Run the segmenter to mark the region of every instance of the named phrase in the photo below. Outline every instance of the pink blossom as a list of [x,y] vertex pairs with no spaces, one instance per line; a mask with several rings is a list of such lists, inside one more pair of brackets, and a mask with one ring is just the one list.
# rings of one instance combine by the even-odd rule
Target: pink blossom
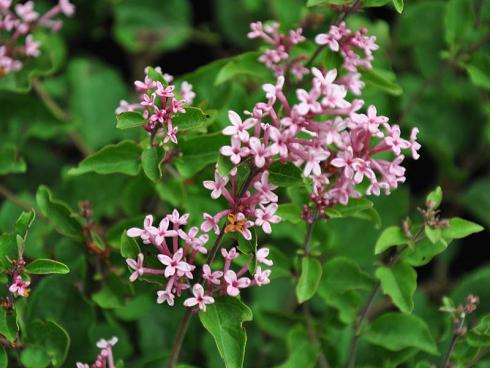
[[407,149],[411,147],[411,143],[407,141],[400,137],[401,132],[400,131],[400,127],[399,129],[398,125],[394,125],[391,130],[391,135],[384,138],[384,140],[388,146],[390,146],[392,150],[396,155],[400,155],[401,151],[401,149]]
[[215,174],[215,180],[213,181],[204,181],[203,184],[206,189],[211,190],[212,190],[211,196],[213,199],[217,199],[221,196],[222,192],[229,180],[227,176],[220,176],[218,171],[216,169]]
[[283,76],[279,76],[277,79],[276,85],[268,84],[264,84],[262,87],[263,89],[266,93],[266,98],[267,98],[271,101],[275,101],[278,93],[281,93],[282,89],[284,85],[285,78]]
[[347,149],[338,153],[336,158],[334,158],[331,162],[332,165],[339,168],[344,168],[344,176],[350,179],[353,178],[354,174],[353,163],[354,163],[354,159],[352,147],[348,147]]
[[229,119],[232,125],[227,126],[223,131],[223,135],[229,135],[233,137],[237,137],[243,142],[247,142],[249,139],[249,134],[248,129],[252,128],[255,124],[255,119],[246,119],[243,123],[240,117],[236,112],[229,110],[228,115]]
[[143,230],[135,227],[128,229],[126,234],[130,237],[140,237],[143,241],[146,244],[150,243],[153,238],[159,234],[159,232],[157,228],[153,226],[152,227],[153,219],[153,215],[149,215],[145,217]]
[[265,200],[272,202],[277,202],[278,198],[277,196],[273,191],[278,188],[277,187],[269,182],[269,173],[268,171],[264,171],[259,181],[254,182],[254,187],[261,195]]
[[185,241],[187,245],[191,246],[194,250],[200,253],[205,254],[207,253],[207,249],[203,246],[207,242],[209,238],[207,234],[202,234],[204,235],[197,236],[198,232],[199,231],[197,227],[193,227],[189,229],[188,233],[185,233],[183,230],[179,229],[178,233],[181,238]]
[[254,156],[255,164],[258,168],[262,168],[265,164],[267,158],[270,157],[271,153],[270,154],[270,149],[265,147],[265,145],[261,143],[259,139],[255,137],[251,137],[249,141],[250,150],[250,154]]
[[317,100],[320,95],[320,91],[317,89],[312,89],[309,93],[303,89],[297,89],[296,91],[298,99],[302,102],[297,106],[297,111],[302,115],[307,115],[310,111],[313,113],[320,113],[322,110],[322,106]]
[[278,206],[276,203],[272,203],[266,207],[260,204],[260,208],[256,209],[255,214],[257,218],[255,222],[256,226],[261,226],[264,232],[270,234],[272,231],[270,223],[279,223],[282,219],[274,213],[277,211]]
[[221,154],[225,156],[229,156],[231,160],[231,162],[237,165],[240,163],[242,157],[244,157],[249,154],[249,149],[245,147],[241,147],[241,145],[240,140],[234,137],[232,137],[231,144],[231,146],[223,146],[220,150]]
[[270,251],[269,248],[262,248],[256,251],[256,258],[257,262],[264,264],[268,266],[272,266],[273,265],[273,261],[269,259],[267,259],[268,256]]
[[180,88],[182,97],[185,101],[188,104],[192,104],[196,95],[197,94],[193,91],[193,87],[192,84],[188,83],[187,81],[183,81]]
[[200,310],[204,312],[206,311],[206,305],[209,304],[213,304],[215,301],[213,297],[205,295],[203,287],[199,284],[195,284],[192,289],[192,294],[193,292],[194,297],[189,298],[184,301],[184,306],[191,307],[197,305],[198,305]]
[[126,260],[127,265],[135,271],[130,275],[129,279],[132,283],[133,282],[140,276],[144,275],[144,267],[143,265],[144,257],[143,253],[139,253],[137,257],[137,261],[133,260],[135,259],[130,259],[130,258]]
[[411,132],[410,139],[410,141],[411,147],[410,147],[412,154],[413,159],[417,160],[420,156],[418,152],[421,147],[421,146],[417,141],[417,136],[419,132],[419,129],[417,128],[413,128]]
[[227,294],[231,296],[235,296],[239,295],[240,291],[239,289],[243,288],[247,288],[250,284],[250,279],[245,277],[239,278],[237,278],[237,276],[235,272],[231,270],[229,270],[225,273],[224,278],[227,283],[227,287],[226,290]]
[[39,49],[40,45],[39,42],[34,41],[32,35],[28,35],[26,38],[25,51],[26,55],[29,56],[33,57],[37,57],[41,54]]
[[173,306],[174,304],[174,299],[175,297],[173,293],[169,290],[160,290],[158,291],[157,292],[157,303],[160,304],[161,304],[165,302],[170,306]]
[[201,230],[204,232],[208,232],[212,229],[213,229],[215,234],[218,235],[220,231],[219,228],[216,218],[205,212],[203,215],[204,221],[201,225]]
[[178,235],[177,231],[168,229],[170,224],[169,223],[169,219],[170,218],[166,217],[160,221],[158,229],[158,234],[155,238],[155,242],[160,245],[164,242],[164,238],[167,237],[174,237]]
[[61,12],[65,15],[69,17],[73,15],[75,11],[75,6],[68,0],[59,0],[59,5]]
[[220,279],[223,275],[223,271],[216,271],[212,272],[210,267],[208,264],[204,264],[203,267],[203,278],[211,283],[216,285],[220,285]]
[[183,250],[181,247],[171,258],[166,255],[160,254],[157,256],[159,261],[166,266],[164,274],[167,278],[174,275],[177,271],[186,272],[191,272],[191,267],[186,261],[182,261],[183,255]]
[[337,70],[333,69],[329,71],[325,74],[321,72],[318,68],[314,67],[311,70],[314,77],[314,84],[318,85],[320,88],[324,88],[332,84],[336,78],[337,76]]
[[307,158],[303,173],[304,176],[310,176],[311,172],[314,175],[321,175],[321,169],[320,162],[326,160],[329,156],[329,152],[321,149],[311,148],[307,153]]
[[178,210],[174,209],[171,215],[167,215],[167,217],[172,223],[183,226],[183,225],[187,225],[189,216],[189,214],[183,214],[181,217]]
[[18,4],[15,6],[15,10],[19,17],[21,17],[24,21],[29,23],[32,22],[38,18],[39,14],[35,11],[34,10],[34,5],[33,1],[27,1],[26,3],[22,4]]
[[224,259],[229,261],[233,261],[234,259],[238,258],[239,255],[235,247],[233,247],[228,251],[224,248],[221,249],[221,253]]
[[258,286],[266,285],[270,283],[270,279],[269,279],[271,272],[271,270],[264,270],[263,272],[260,266],[257,266],[255,271],[254,278],[255,281]]
[[22,297],[27,297],[29,294],[30,289],[27,287],[29,286],[31,282],[29,281],[24,281],[20,275],[17,275],[14,280],[14,282],[10,285],[9,290],[12,293],[18,295]]

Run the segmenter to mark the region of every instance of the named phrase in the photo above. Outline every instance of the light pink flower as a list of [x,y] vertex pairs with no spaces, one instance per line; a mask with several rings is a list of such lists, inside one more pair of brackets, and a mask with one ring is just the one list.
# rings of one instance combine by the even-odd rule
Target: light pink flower
[[254,188],[268,201],[272,202],[276,202],[278,201],[278,197],[273,191],[278,188],[277,187],[269,182],[269,173],[268,171],[264,171],[259,181],[254,182]]
[[183,255],[183,250],[181,247],[171,258],[166,255],[160,254],[157,256],[159,261],[166,266],[164,274],[167,278],[174,275],[177,271],[186,272],[191,272],[191,267],[186,261],[182,261]]
[[232,125],[227,126],[223,131],[223,134],[239,138],[243,142],[247,142],[249,139],[249,134],[248,129],[252,128],[256,123],[255,119],[251,118],[247,119],[243,122],[240,116],[236,112],[229,110],[228,115],[229,119]]
[[297,96],[300,102],[297,106],[297,110],[299,114],[304,115],[308,114],[309,112],[314,113],[320,113],[322,110],[322,106],[317,100],[320,95],[320,90],[313,88],[309,93],[303,89],[296,89]]
[[188,104],[192,104],[196,95],[197,94],[193,91],[193,87],[192,84],[188,83],[187,81],[183,81],[180,88],[182,97],[185,101]]
[[223,271],[216,271],[212,272],[210,267],[208,264],[204,264],[203,267],[203,278],[213,284],[220,285],[220,279],[223,275]]
[[188,233],[184,232],[183,230],[179,229],[178,234],[186,243],[188,245],[192,247],[196,251],[203,254],[207,254],[207,249],[203,246],[207,242],[209,238],[207,234],[205,234],[198,236],[197,235],[199,231],[197,227],[193,227],[189,229]]
[[352,179],[354,175],[354,171],[353,167],[354,159],[352,147],[348,147],[346,150],[338,152],[337,157],[335,158],[331,161],[331,165],[332,165],[339,168],[344,168],[344,174],[346,178]]
[[179,211],[176,209],[174,209],[171,215],[167,215],[167,217],[172,223],[177,224],[183,226],[183,225],[187,225],[189,216],[189,214],[187,213],[180,216]]
[[15,10],[19,17],[21,17],[25,22],[29,23],[34,21],[38,18],[39,14],[35,11],[34,10],[34,5],[33,1],[27,1],[27,2],[23,4],[19,4],[15,5]]
[[420,156],[418,152],[420,150],[421,146],[417,141],[417,136],[419,132],[419,129],[417,128],[413,128],[411,132],[410,138],[411,150],[413,159],[417,160]]
[[257,266],[256,269],[254,276],[255,281],[258,286],[266,285],[270,283],[270,279],[269,279],[271,272],[271,270],[266,270],[262,271],[260,266]]
[[388,146],[390,146],[392,150],[396,155],[400,155],[402,149],[407,149],[411,147],[411,143],[408,141],[400,137],[401,131],[400,133],[400,129],[398,125],[394,125],[391,130],[391,135],[384,138],[384,140]]
[[211,196],[214,200],[215,199],[219,198],[222,194],[222,192],[229,180],[227,176],[220,176],[218,171],[216,169],[215,174],[215,180],[213,181],[208,180],[203,182],[204,187],[209,190],[212,190]]
[[307,158],[306,163],[304,167],[303,175],[307,177],[312,173],[315,175],[321,175],[321,168],[320,163],[328,158],[330,154],[328,151],[318,148],[310,148],[307,154]]
[[256,258],[257,262],[264,264],[268,266],[272,266],[273,265],[273,261],[269,259],[267,259],[268,256],[270,251],[269,248],[265,248],[265,247],[258,250],[257,250],[256,254]]
[[218,235],[220,230],[216,218],[205,212],[203,215],[204,221],[201,225],[201,230],[206,233],[213,229],[215,234]]
[[265,164],[267,158],[270,157],[270,149],[265,147],[265,146],[259,139],[255,137],[251,137],[249,141],[250,150],[250,154],[254,155],[255,164],[258,168],[262,168]]
[[231,142],[231,146],[225,146],[221,147],[220,152],[222,155],[231,157],[230,158],[231,162],[237,165],[240,163],[242,157],[244,157],[249,154],[249,149],[245,147],[241,147],[241,143],[239,139],[235,137],[232,137]]
[[228,295],[236,297],[236,296],[240,294],[240,289],[248,287],[250,284],[250,279],[245,277],[243,277],[238,279],[236,274],[233,270],[229,270],[225,273],[224,278],[228,285],[227,286],[226,291]]
[[166,301],[169,306],[173,306],[174,304],[174,299],[175,297],[173,293],[169,290],[160,290],[158,291],[157,292],[157,303],[160,304],[165,303]]
[[159,234],[159,232],[157,228],[153,226],[152,227],[153,219],[153,215],[149,215],[145,217],[143,230],[135,227],[128,229],[126,234],[130,237],[140,237],[143,241],[146,244],[150,243],[153,238]]
[[33,37],[30,33],[26,38],[25,49],[26,56],[37,57],[40,55],[40,46],[39,42],[33,40]]
[[229,261],[233,261],[234,259],[238,258],[239,255],[235,247],[233,247],[228,251],[224,248],[221,249],[221,253],[224,259]]
[[144,267],[143,265],[144,257],[143,253],[139,253],[137,257],[137,262],[133,259],[127,258],[126,262],[129,267],[135,271],[130,275],[129,279],[132,283],[133,282],[140,276],[144,275]]
[[16,294],[22,297],[26,297],[29,295],[29,291],[28,286],[30,285],[30,281],[24,281],[20,275],[16,275],[14,282],[10,285],[9,290],[9,291],[15,295]]
[[255,214],[257,218],[255,222],[256,226],[261,226],[265,233],[271,233],[272,231],[270,223],[274,223],[275,224],[280,222],[281,218],[274,213],[277,211],[278,206],[276,203],[272,203],[266,207],[260,204],[260,208],[256,209]]
[[69,17],[73,15],[75,11],[75,6],[68,0],[59,0],[59,6],[61,11],[64,15]]
[[189,298],[184,301],[184,306],[191,307],[198,305],[200,310],[204,312],[206,311],[206,305],[209,304],[213,304],[215,301],[213,297],[205,295],[203,287],[199,284],[195,284],[192,289],[192,294],[193,292],[194,297]]

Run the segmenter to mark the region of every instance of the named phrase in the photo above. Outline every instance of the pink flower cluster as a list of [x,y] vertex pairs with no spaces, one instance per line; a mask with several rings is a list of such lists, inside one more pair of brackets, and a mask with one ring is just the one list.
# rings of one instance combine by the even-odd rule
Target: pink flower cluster
[[101,350],[95,361],[91,366],[85,363],[77,362],[76,364],[76,368],[116,368],[116,363],[115,365],[112,349],[118,341],[117,337],[113,337],[109,340],[102,339],[97,342],[96,346]]
[[[209,238],[207,234],[199,233],[198,227],[192,227],[186,232],[182,227],[187,225],[189,214],[180,215],[176,209],[171,214],[162,219],[156,228],[153,224],[153,217],[149,214],[145,219],[143,229],[132,228],[127,231],[127,236],[140,238],[144,244],[152,245],[156,249],[158,261],[162,264],[163,268],[157,268],[145,267],[143,253],[138,254],[137,259],[126,259],[127,264],[133,271],[129,279],[133,282],[144,275],[162,275],[166,280],[166,288],[157,292],[157,303],[166,303],[170,306],[174,306],[175,296],[180,297],[185,289],[189,289],[195,278],[196,258],[198,254],[207,254],[208,250],[205,246]],[[206,305],[214,303],[213,295],[226,295],[237,296],[240,288],[244,288],[255,284],[260,286],[268,283],[269,270],[262,271],[260,267],[256,268],[254,281],[242,276],[249,270],[249,264],[244,265],[236,274],[231,268],[231,264],[239,255],[234,247],[228,251],[222,248],[221,252],[225,262],[222,270],[213,272],[208,264],[203,265],[200,279],[192,287],[192,296],[184,301],[184,305],[188,307],[198,306],[202,311],[206,311]],[[273,264],[267,259],[268,249],[264,248],[257,252],[257,261],[269,264]],[[210,227],[210,216],[204,215],[205,220],[201,226],[202,232],[208,232],[215,227],[213,223]],[[203,286],[202,281],[206,287],[206,291]],[[219,228],[214,230],[219,232]]]
[[9,288],[9,290],[12,294],[17,295],[23,297],[28,297],[30,291],[29,286],[31,282],[29,281],[24,281],[20,275],[16,273],[14,273],[13,277],[13,281]]
[[289,69],[297,79],[301,80],[308,71],[301,62],[307,57],[304,55],[290,60],[290,52],[292,47],[306,40],[302,33],[302,29],[290,30],[288,34],[282,34],[278,32],[280,23],[274,22],[264,25],[260,22],[255,22],[250,25],[251,30],[248,34],[248,38],[252,39],[259,38],[263,40],[267,43],[273,46],[273,48],[269,48],[259,57],[259,61],[266,65],[270,69],[274,72],[277,77],[285,74]]
[[315,38],[315,42],[319,45],[327,45],[333,52],[340,52],[343,59],[343,68],[348,72],[336,82],[346,86],[346,88],[356,95],[360,95],[364,84],[360,79],[361,75],[358,71],[359,67],[365,69],[372,69],[373,52],[379,48],[376,42],[376,36],[366,36],[368,31],[365,27],[353,33],[350,29],[346,28],[345,22],[341,22],[338,26],[332,25],[328,33],[318,34]]
[[[120,114],[124,112],[141,110],[147,123],[144,127],[151,137],[163,137],[163,143],[172,142],[177,144],[177,137],[178,127],[172,125],[172,118],[178,113],[185,113],[184,105],[191,105],[195,97],[191,84],[185,81],[181,82],[179,95],[183,98],[179,100],[176,95],[176,86],[172,84],[173,76],[163,73],[161,69],[158,67],[154,69],[146,68],[144,81],[135,81],[136,90],[140,96],[140,102],[131,104],[124,100],[120,101],[120,105],[116,110],[116,114]],[[149,75],[152,73],[153,78]]]
[[40,43],[35,41],[31,32],[40,27],[46,27],[56,32],[60,30],[62,26],[62,21],[52,19],[60,14],[70,16],[74,14],[75,8],[68,0],[59,0],[58,4],[53,7],[42,16],[33,9],[35,5],[33,1],[29,1],[15,4],[12,0],[0,0],[0,77],[9,73],[21,70],[23,66],[23,60],[26,58],[34,58],[40,56]]
[[[403,150],[411,150],[413,158],[417,159],[420,145],[416,140],[418,130],[414,129],[409,140],[402,138],[399,125],[389,125],[387,116],[378,116],[375,106],[369,106],[366,113],[360,112],[365,102],[359,98],[348,102],[345,79],[339,78],[336,69],[325,71],[313,67],[310,90],[296,89],[297,100],[290,102],[283,91],[285,76],[279,76],[275,85],[265,83],[263,87],[268,101],[257,103],[252,112],[244,112],[248,116],[244,121],[234,112],[229,113],[231,125],[223,130],[223,134],[231,136],[231,145],[222,148],[220,153],[230,157],[231,162],[236,165],[243,161],[253,161],[257,168],[265,169],[274,161],[291,162],[302,169],[305,177],[310,179],[313,185],[312,199],[322,215],[327,207],[338,203],[347,204],[350,199],[362,196],[360,184],[364,181],[368,182],[363,192],[368,195],[380,195],[381,189],[388,193],[404,180],[405,169],[401,165],[404,159]],[[343,50],[342,55],[347,69],[354,66],[370,67],[371,51],[375,49],[374,39],[363,36],[364,31],[353,34],[342,25],[333,29],[343,37],[334,39]],[[354,46],[366,49],[366,59],[358,59],[348,50]],[[392,153],[392,158],[386,155],[387,151]],[[330,47],[336,47],[332,39]]]

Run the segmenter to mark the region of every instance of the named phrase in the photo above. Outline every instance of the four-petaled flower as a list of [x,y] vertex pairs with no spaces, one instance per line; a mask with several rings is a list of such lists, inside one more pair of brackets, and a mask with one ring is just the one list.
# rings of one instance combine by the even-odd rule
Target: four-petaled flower
[[198,305],[199,309],[203,311],[204,313],[206,310],[206,305],[209,304],[213,304],[215,301],[213,297],[205,295],[203,287],[199,284],[195,284],[192,289],[192,294],[193,292],[194,297],[189,298],[184,301],[184,306],[191,307],[197,305]]
[[272,266],[273,265],[273,261],[269,259],[267,259],[268,256],[270,251],[269,248],[262,248],[256,251],[256,258],[257,262],[264,264],[268,266]]
[[224,278],[227,283],[227,287],[226,290],[227,294],[231,296],[235,296],[239,295],[240,291],[239,289],[243,288],[247,288],[250,284],[250,279],[246,277],[238,278],[236,273],[232,270],[228,270],[224,275]]
[[208,180],[203,182],[204,187],[209,190],[212,190],[211,196],[214,200],[215,199],[219,198],[222,194],[222,192],[229,180],[227,176],[220,176],[218,171],[216,169],[215,174],[215,179],[214,181]]
[[182,273],[186,273],[191,271],[191,267],[186,261],[182,261],[183,255],[183,249],[181,248],[170,258],[169,256],[162,254],[158,254],[158,258],[161,263],[166,266],[164,274],[167,278],[174,275],[175,273],[179,271]]
[[143,253],[139,253],[137,257],[137,261],[133,260],[135,259],[130,259],[130,258],[126,260],[127,265],[135,271],[130,275],[129,279],[132,283],[133,282],[140,276],[144,275],[144,269],[143,265],[144,257]]

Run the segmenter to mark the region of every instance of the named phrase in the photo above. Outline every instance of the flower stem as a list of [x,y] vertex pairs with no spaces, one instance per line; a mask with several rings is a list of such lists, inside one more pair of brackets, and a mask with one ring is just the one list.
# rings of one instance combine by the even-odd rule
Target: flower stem
[[465,320],[464,316],[456,328],[454,329],[452,337],[448,348],[445,355],[442,363],[441,368],[449,368],[450,364],[450,358],[454,349],[461,330],[464,326]]
[[[45,89],[39,79],[35,78],[32,81],[32,85],[33,89],[38,96],[44,103],[48,109],[53,115],[56,118],[61,121],[66,122],[69,120],[69,116],[67,112],[62,109],[58,104]],[[84,156],[88,156],[92,151],[87,147],[79,133],[71,130],[68,134],[73,143],[77,148]]]
[[[178,331],[173,343],[172,350],[171,350],[167,364],[167,368],[174,368],[177,364],[184,338],[187,332],[192,314],[192,309],[188,308],[185,313],[179,325]],[[214,260],[222,242],[225,232],[226,222],[222,227],[208,255],[206,262],[207,264],[211,264]],[[252,167],[239,192],[239,197],[241,197],[245,194],[254,178],[262,171],[254,167]],[[201,283],[203,279],[202,272],[197,282],[197,283]]]

